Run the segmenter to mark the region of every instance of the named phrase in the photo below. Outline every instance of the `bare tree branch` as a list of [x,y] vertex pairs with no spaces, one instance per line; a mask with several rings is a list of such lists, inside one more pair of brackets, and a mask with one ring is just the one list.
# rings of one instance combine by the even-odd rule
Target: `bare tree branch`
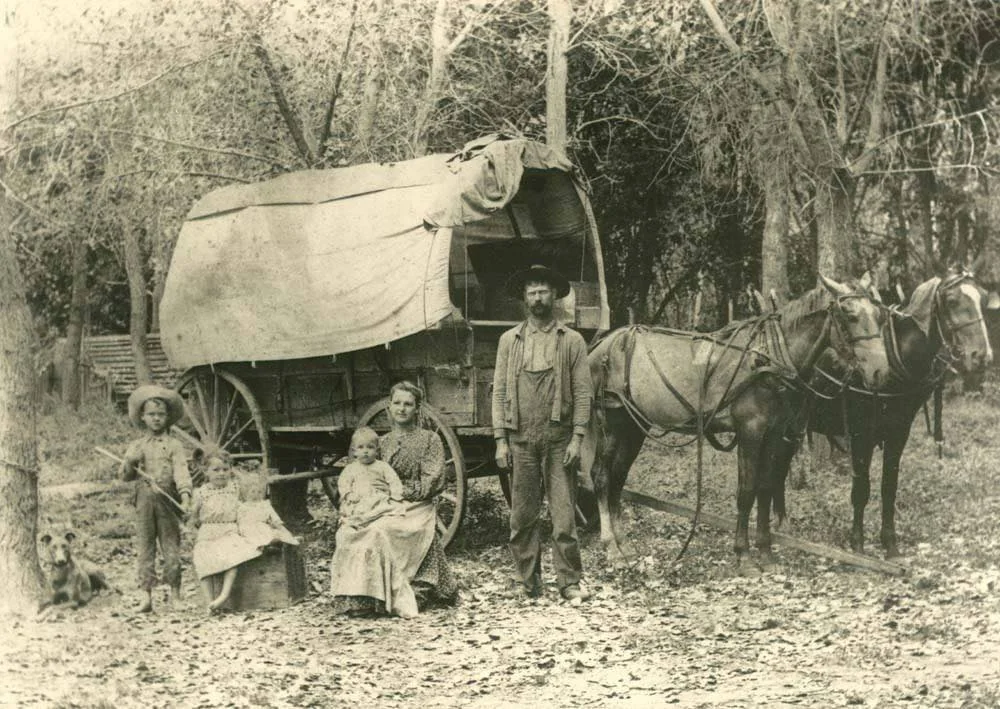
[[291,167],[272,158],[255,154],[232,150],[215,148],[186,143],[166,138],[116,129],[107,129],[108,133],[117,134],[149,140],[175,146],[194,151],[238,157],[264,162],[290,172]]
[[876,48],[876,55],[872,94],[869,111],[869,123],[861,158],[852,161],[852,168],[863,171],[869,165],[875,154],[874,148],[879,144],[883,127],[885,107],[885,96],[887,85],[888,62],[887,29],[888,18],[892,8],[893,0],[888,0],[884,18],[880,29],[878,42]]
[[446,55],[450,56],[465,40],[475,25],[481,23],[499,8],[506,0],[498,0],[494,4],[490,6],[483,12],[470,18],[449,44],[446,50]]
[[[747,60],[745,66],[750,78],[766,95],[774,101],[786,123],[796,147],[805,155],[809,155],[811,151],[809,144],[806,140],[786,101],[782,98],[771,80]],[[746,59],[746,54],[729,32],[713,1],[714,0],[699,0],[701,5],[718,37],[733,55],[741,59]]]
[[8,131],[26,122],[47,114],[60,112],[85,106],[114,100],[126,95],[137,92],[155,83],[169,74],[177,72],[206,61],[226,51],[229,47],[224,47],[216,51],[187,63],[173,66],[150,79],[138,85],[107,96],[75,102],[41,110],[23,117],[12,122],[0,129],[0,133]]
[[310,166],[314,165],[316,161],[316,153],[311,144],[299,115],[292,106],[285,93],[281,79],[261,36],[256,33],[252,37],[253,49],[264,69],[267,76],[280,113],[283,118],[302,159]]
[[19,204],[44,223],[62,229],[71,229],[72,225],[53,218],[32,205],[23,198],[18,195],[10,186],[0,179],[0,187],[4,192],[6,196]]
[[140,174],[160,174],[181,176],[202,177],[221,179],[229,181],[250,184],[253,180],[231,175],[216,173],[196,171],[165,170],[151,169],[136,169],[124,173],[120,173],[106,176],[103,181],[106,183],[110,181]]
[[344,69],[348,56],[357,22],[358,0],[354,0],[352,4],[350,23],[337,72],[329,99],[320,128],[316,151],[316,155],[321,159],[324,154],[329,137],[336,104],[340,96],[340,90]]

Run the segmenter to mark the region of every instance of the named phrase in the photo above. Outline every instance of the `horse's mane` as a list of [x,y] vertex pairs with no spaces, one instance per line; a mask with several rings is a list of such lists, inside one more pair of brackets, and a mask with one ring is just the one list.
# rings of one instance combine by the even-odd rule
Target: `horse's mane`
[[778,310],[783,326],[787,331],[795,328],[801,320],[827,307],[831,301],[831,296],[825,287],[816,287],[806,293],[802,296],[791,301]]

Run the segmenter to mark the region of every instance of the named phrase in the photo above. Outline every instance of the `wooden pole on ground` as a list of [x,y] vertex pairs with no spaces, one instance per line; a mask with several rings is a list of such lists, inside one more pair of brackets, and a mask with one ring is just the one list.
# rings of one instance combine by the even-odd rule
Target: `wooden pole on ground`
[[[909,571],[902,565],[811,542],[800,540],[779,532],[772,532],[773,540],[782,545],[835,561],[894,576],[904,576]],[[690,519],[694,516],[694,509],[678,503],[663,500],[647,495],[626,489],[621,494],[623,500]],[[699,521],[717,529],[731,532],[735,530],[735,521],[702,510],[699,514]]]

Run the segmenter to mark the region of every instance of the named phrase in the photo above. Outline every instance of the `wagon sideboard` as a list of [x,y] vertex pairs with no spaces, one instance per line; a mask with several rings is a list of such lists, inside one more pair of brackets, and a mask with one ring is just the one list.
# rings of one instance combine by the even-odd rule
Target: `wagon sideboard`
[[[277,440],[284,434],[352,431],[369,407],[385,396],[392,384],[405,378],[420,385],[446,423],[461,436],[492,435],[491,392],[497,345],[500,334],[517,321],[465,321],[457,311],[455,316],[435,328],[420,332],[382,346],[334,355],[275,361],[221,363],[217,365],[241,379],[255,396],[267,428]],[[577,282],[573,284],[574,294],[560,312],[561,319],[586,333],[596,331],[598,323],[594,314],[598,306],[595,286],[589,283]],[[509,308],[504,313],[509,317],[514,311]]]

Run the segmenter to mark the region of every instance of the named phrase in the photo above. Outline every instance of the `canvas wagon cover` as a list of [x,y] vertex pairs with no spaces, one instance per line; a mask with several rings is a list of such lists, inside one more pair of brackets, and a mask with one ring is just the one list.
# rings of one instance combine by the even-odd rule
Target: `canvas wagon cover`
[[160,309],[162,345],[174,367],[182,368],[217,362],[293,359],[345,352],[385,343],[430,328],[453,311],[448,289],[448,262],[452,227],[486,218],[509,203],[517,192],[524,169],[552,169],[572,173],[572,165],[563,155],[528,140],[490,138],[467,145],[460,155],[439,154],[392,164],[369,164],[336,169],[290,173],[262,183],[231,186],[212,191],[195,204],[182,227],[169,270]]

